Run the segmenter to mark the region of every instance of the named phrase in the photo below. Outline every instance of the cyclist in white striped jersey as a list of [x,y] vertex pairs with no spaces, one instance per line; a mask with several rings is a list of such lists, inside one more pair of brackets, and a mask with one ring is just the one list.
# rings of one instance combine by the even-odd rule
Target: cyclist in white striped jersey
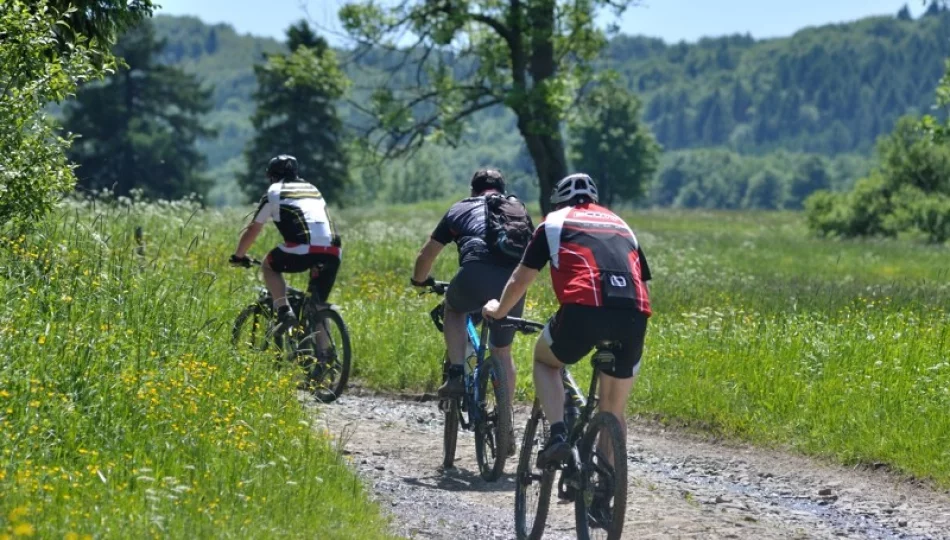
[[274,307],[278,313],[278,323],[283,330],[296,324],[296,317],[287,300],[287,286],[282,274],[305,272],[319,264],[324,266],[316,280],[321,301],[327,302],[339,268],[342,253],[340,240],[327,211],[326,203],[317,187],[298,177],[298,165],[296,159],[289,155],[280,155],[270,160],[266,170],[267,177],[272,183],[262,198],[253,218],[241,235],[235,252],[230,259],[231,264],[242,265],[249,262],[246,254],[267,222],[273,220],[284,241],[268,253],[262,264],[264,281],[274,300]]

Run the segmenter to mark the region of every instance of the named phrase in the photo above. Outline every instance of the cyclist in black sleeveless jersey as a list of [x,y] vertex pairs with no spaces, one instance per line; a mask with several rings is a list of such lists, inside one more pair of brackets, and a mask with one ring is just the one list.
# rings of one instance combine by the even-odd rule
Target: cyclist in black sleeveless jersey
[[[413,285],[424,286],[435,259],[447,244],[454,241],[458,245],[459,269],[446,292],[444,328],[444,337],[450,362],[449,377],[439,390],[440,397],[453,397],[465,393],[463,380],[466,341],[465,314],[478,312],[487,300],[498,297],[517,263],[502,259],[490,251],[486,239],[486,196],[492,193],[505,193],[505,181],[500,171],[493,169],[476,170],[471,182],[471,196],[454,204],[443,217],[420,252],[416,260],[411,281]],[[507,370],[510,388],[506,389],[509,401],[513,398],[515,371],[511,353],[511,346],[516,332],[512,329],[498,326],[491,329],[489,344],[492,356],[498,358]],[[512,314],[521,315],[524,304],[524,295],[512,307]]]

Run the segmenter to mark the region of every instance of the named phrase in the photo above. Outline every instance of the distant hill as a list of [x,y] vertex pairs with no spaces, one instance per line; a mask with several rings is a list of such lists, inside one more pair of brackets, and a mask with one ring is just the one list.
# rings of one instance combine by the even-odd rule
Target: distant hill
[[[644,114],[665,149],[724,148],[743,154],[765,154],[780,150],[833,156],[844,153],[869,154],[878,136],[889,131],[901,115],[928,111],[933,101],[933,92],[950,52],[950,11],[934,7],[916,21],[906,15],[868,18],[851,23],[804,29],[787,38],[759,40],[746,36],[707,38],[695,43],[669,44],[653,38],[620,36],[612,40],[599,65],[618,70],[644,101]],[[167,40],[163,61],[183,67],[214,86],[215,107],[209,119],[220,131],[219,139],[202,144],[215,175],[225,180],[243,165],[239,156],[251,132],[248,119],[254,107],[249,98],[254,89],[253,65],[264,53],[283,50],[276,40],[238,34],[228,25],[208,25],[195,18],[160,16],[154,18],[158,35]],[[469,145],[444,154],[449,165],[462,167],[462,172],[488,162],[520,171],[529,169],[509,112],[500,110],[483,113],[470,131]],[[365,87],[385,66],[385,55],[368,55],[362,65],[348,67],[356,88]]]

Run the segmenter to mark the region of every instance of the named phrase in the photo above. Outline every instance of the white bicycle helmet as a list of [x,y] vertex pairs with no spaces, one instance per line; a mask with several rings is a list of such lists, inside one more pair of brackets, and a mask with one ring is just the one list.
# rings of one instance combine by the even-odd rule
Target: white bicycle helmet
[[550,198],[551,204],[556,205],[565,203],[570,201],[576,197],[583,196],[587,197],[594,203],[598,202],[598,193],[597,188],[590,176],[583,173],[575,173],[564,178],[557,183]]

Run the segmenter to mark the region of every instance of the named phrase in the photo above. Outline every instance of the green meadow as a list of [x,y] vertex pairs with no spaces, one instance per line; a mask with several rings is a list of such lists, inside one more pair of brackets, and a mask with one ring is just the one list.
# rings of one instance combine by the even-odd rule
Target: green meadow
[[[240,308],[253,300],[260,275],[225,264],[250,209],[204,210],[188,202],[144,203],[67,203],[28,236],[3,236],[0,254],[0,537],[31,534],[41,537],[249,537],[304,536],[326,538],[387,537],[385,521],[328,435],[314,430],[308,411],[298,400],[291,370],[276,370],[272,358],[239,356],[229,345],[230,325]],[[643,244],[655,278],[651,285],[654,307],[641,376],[630,403],[630,412],[769,446],[780,446],[846,463],[885,463],[902,473],[950,485],[950,285],[950,249],[898,241],[843,242],[809,237],[801,215],[793,213],[630,211],[624,213]],[[426,314],[438,298],[420,295],[407,284],[414,256],[446,207],[448,203],[336,211],[344,243],[344,262],[332,300],[341,306],[353,338],[355,376],[365,385],[384,390],[434,391],[439,382],[441,339]],[[556,309],[546,271],[529,292],[526,317],[544,321]],[[530,337],[515,340],[519,399],[531,400]],[[448,280],[456,267],[455,248],[447,248],[433,273]],[[277,240],[271,229],[251,251],[261,257]],[[133,239],[137,225],[146,232],[143,250]],[[574,369],[583,381],[590,371],[583,362]]]

